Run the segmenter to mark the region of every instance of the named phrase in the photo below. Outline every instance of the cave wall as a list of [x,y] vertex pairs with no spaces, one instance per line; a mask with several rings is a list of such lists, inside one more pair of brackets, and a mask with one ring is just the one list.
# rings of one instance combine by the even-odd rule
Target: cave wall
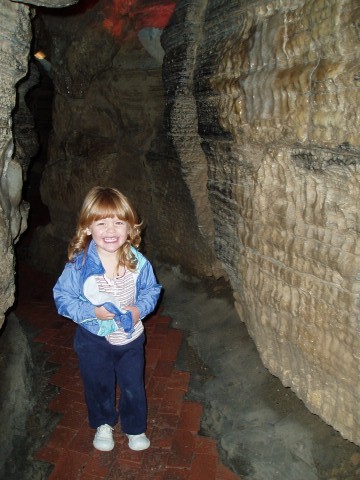
[[359,49],[359,4],[355,1],[308,1],[247,2],[246,6],[237,2],[221,3],[209,0],[206,10],[202,39],[198,47],[195,78],[195,94],[198,106],[199,130],[208,164],[208,190],[215,228],[215,251],[230,279],[239,316],[245,322],[266,367],[303,400],[310,410],[338,429],[345,437],[360,444],[359,388],[360,310],[359,174]]
[[[337,429],[346,438],[360,445],[359,382],[359,271],[359,115],[359,6],[357,0],[280,0],[260,1],[178,1],[173,15],[169,1],[161,23],[143,21],[146,11],[121,11],[119,19],[108,9],[109,2],[99,1],[83,11],[70,7],[60,14],[43,12],[44,26],[52,40],[47,52],[52,68],[55,95],[49,155],[40,192],[50,212],[51,223],[36,233],[32,257],[43,267],[55,273],[63,263],[66,243],[72,234],[77,213],[85,192],[94,184],[113,184],[131,197],[146,224],[145,251],[160,261],[178,265],[196,276],[226,276],[230,281],[240,319],[245,322],[266,367],[303,400],[307,407]],[[15,83],[25,75],[30,36],[29,13],[24,5],[5,2],[10,11],[7,37],[26,31],[14,50],[24,67],[11,69],[12,62],[4,62],[7,103],[4,108],[1,143],[3,178],[7,182],[13,140],[8,125],[15,102]],[[20,208],[18,195],[15,202],[2,202],[1,244],[8,266],[0,284],[5,285],[1,301],[3,312],[13,302],[12,245],[21,225],[10,234],[10,205]],[[163,29],[170,20],[161,37],[162,51],[156,39],[142,36],[148,26]],[[2,197],[9,198],[9,187],[2,188]]]
[[26,95],[39,81],[39,72],[35,63],[30,60],[31,43],[33,38],[32,23],[34,16],[34,6],[43,6],[60,8],[76,2],[78,0],[35,0],[18,2],[6,0],[0,0],[0,91],[1,95],[0,112],[0,246],[1,259],[0,280],[1,293],[0,298],[0,329],[4,323],[6,313],[14,303],[15,287],[15,269],[14,246],[18,241],[21,235],[27,228],[29,205],[23,198],[23,186],[31,159],[36,155],[38,148],[37,135],[35,131],[33,118],[25,99]]
[[[56,39],[55,45],[51,46],[49,58],[51,62],[55,95],[53,107],[53,131],[49,140],[49,158],[44,171],[41,189],[42,197],[49,209],[52,222],[45,230],[37,232],[44,242],[54,244],[60,238],[64,243],[57,248],[65,254],[64,245],[73,234],[78,210],[87,191],[96,184],[116,186],[132,198],[136,207],[143,206],[142,217],[147,221],[152,214],[149,201],[151,186],[144,163],[144,156],[155,134],[155,127],[161,122],[163,103],[161,80],[161,64],[147,54],[136,36],[128,40],[125,46],[101,27],[96,28],[103,10],[99,7],[78,19],[72,20],[72,15],[59,18],[46,15],[46,27],[52,37]],[[53,270],[59,269],[59,264],[54,260]]]
[[[15,246],[27,227],[29,205],[23,198],[23,184],[27,177],[28,169],[31,159],[38,152],[38,142],[32,115],[27,105],[26,97],[29,92],[39,81],[39,72],[35,63],[30,61],[33,10],[24,2],[19,3],[7,0],[0,0],[0,172],[0,254],[1,258],[0,279],[0,366],[1,386],[0,390],[2,446],[0,450],[0,478],[9,478],[5,473],[5,462],[11,457],[15,443],[19,444],[24,435],[27,417],[34,405],[36,397],[34,390],[34,367],[32,351],[22,325],[10,310],[15,300],[16,286],[16,275]],[[55,0],[59,7],[62,0]],[[37,382],[35,389],[40,390]]]
[[[31,116],[27,114],[26,109],[21,101],[26,90],[24,78],[28,69],[28,58],[31,36],[31,21],[29,8],[23,4],[0,0],[0,17],[2,27],[0,33],[0,88],[1,92],[0,119],[1,124],[0,133],[0,246],[1,258],[0,281],[1,290],[0,301],[0,327],[3,325],[6,311],[13,305],[15,290],[14,267],[14,251],[13,246],[26,227],[28,206],[22,199],[22,190],[24,170],[23,163],[32,144],[32,133]],[[28,135],[22,135],[24,129],[19,128],[16,142],[13,133],[14,128],[13,116],[21,117],[21,125],[26,125],[28,120]]]
[[[173,77],[173,85],[163,78],[162,65],[164,51],[160,41],[160,36],[176,5],[171,2],[119,2],[114,4],[101,0],[79,12],[81,5],[66,10],[60,15],[44,12],[41,16],[46,37],[51,39],[50,44],[38,45],[45,50],[51,63],[55,94],[53,109],[53,130],[49,143],[49,159],[45,168],[41,189],[43,200],[49,209],[52,222],[44,229],[38,229],[36,244],[50,244],[59,251],[65,252],[65,245],[73,233],[77,214],[85,194],[93,185],[112,185],[124,192],[133,202],[145,225],[143,245],[148,256],[158,256],[159,260],[180,265],[191,274],[219,276],[223,273],[213,251],[213,227],[211,210],[206,190],[207,166],[197,133],[195,99],[190,93],[192,79],[188,80],[187,95],[177,100],[177,107],[193,130],[194,141],[190,141],[188,131],[181,149],[173,141],[173,135],[181,136],[182,123],[173,124],[174,132],[168,132],[168,119],[164,119],[165,95],[175,86],[182,69],[187,70],[187,52],[181,56],[184,63]],[[64,259],[53,255],[50,260],[45,247],[43,260],[35,250],[31,256],[38,262],[57,273]],[[190,165],[184,165],[187,157],[191,158]],[[189,104],[192,111],[189,118]]]

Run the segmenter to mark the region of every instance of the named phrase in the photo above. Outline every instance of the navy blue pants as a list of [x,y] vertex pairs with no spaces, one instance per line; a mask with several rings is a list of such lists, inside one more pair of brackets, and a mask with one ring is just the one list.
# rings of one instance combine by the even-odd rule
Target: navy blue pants
[[[147,404],[144,383],[144,333],[132,342],[122,346],[112,345],[105,338],[93,334],[79,326],[75,332],[74,347],[79,359],[80,371],[83,382],[90,426],[96,428],[104,424],[115,426],[120,415],[121,426],[124,433],[134,435],[146,432]],[[116,386],[118,382],[120,389],[120,396],[118,408],[119,414],[116,410]]]

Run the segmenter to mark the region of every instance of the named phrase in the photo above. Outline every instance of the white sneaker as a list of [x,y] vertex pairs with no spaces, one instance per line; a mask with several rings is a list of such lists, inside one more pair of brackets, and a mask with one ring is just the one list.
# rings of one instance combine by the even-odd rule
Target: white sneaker
[[145,449],[149,448],[150,444],[150,442],[145,433],[140,434],[136,435],[131,435],[127,434],[128,440],[129,440],[128,444],[130,449],[137,451],[145,450]]
[[111,451],[114,447],[113,432],[113,428],[107,424],[105,424],[98,427],[93,440],[93,445],[97,450],[102,451]]

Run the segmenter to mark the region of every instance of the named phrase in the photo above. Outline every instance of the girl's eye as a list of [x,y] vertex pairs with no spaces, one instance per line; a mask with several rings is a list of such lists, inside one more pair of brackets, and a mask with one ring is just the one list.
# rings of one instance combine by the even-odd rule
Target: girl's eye
[[123,221],[118,221],[117,220],[116,225],[123,225],[126,223]]

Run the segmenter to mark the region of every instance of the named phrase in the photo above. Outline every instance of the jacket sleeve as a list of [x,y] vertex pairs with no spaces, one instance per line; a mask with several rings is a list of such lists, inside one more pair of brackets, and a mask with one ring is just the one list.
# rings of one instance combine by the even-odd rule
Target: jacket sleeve
[[96,321],[96,317],[94,307],[82,294],[81,281],[81,270],[73,263],[68,262],[66,265],[61,275],[57,281],[53,289],[53,293],[56,307],[59,314],[72,320],[77,323],[82,323],[88,321],[92,322]]
[[142,319],[151,313],[155,308],[159,298],[161,292],[162,286],[158,284],[152,267],[149,261],[147,259],[144,265],[141,270],[137,279],[136,292],[136,299],[134,305],[139,309],[140,313],[140,318]]

